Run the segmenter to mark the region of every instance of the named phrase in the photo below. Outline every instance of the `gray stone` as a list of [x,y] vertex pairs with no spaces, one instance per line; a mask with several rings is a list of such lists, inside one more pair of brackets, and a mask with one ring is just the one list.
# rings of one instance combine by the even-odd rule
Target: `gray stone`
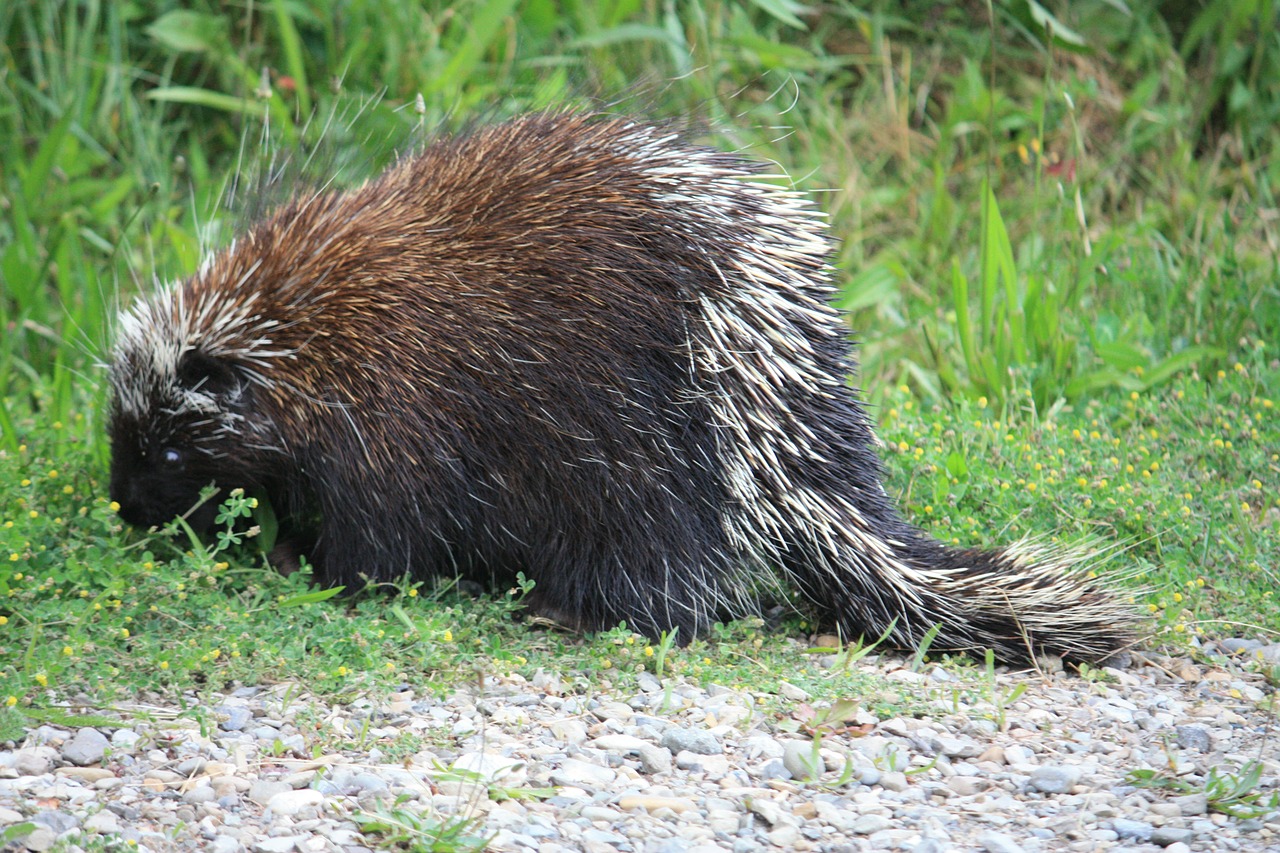
[[244,848],[237,838],[224,834],[215,836],[209,844],[208,850],[212,853],[240,853]]
[[112,734],[110,739],[114,752],[125,752],[132,751],[142,736],[132,729],[116,729]]
[[1033,789],[1046,793],[1055,794],[1067,793],[1071,791],[1079,781],[1081,774],[1080,767],[1073,765],[1048,765],[1038,767],[1031,773],[1029,783]]
[[56,834],[47,827],[40,826],[20,840],[21,844],[25,849],[34,853],[41,853],[52,848],[56,842]]
[[673,726],[664,733],[660,745],[674,754],[683,751],[687,751],[707,755],[723,754],[723,747],[719,740],[708,731],[687,729]]
[[646,693],[656,693],[663,690],[662,684],[658,678],[651,673],[646,671],[637,674],[636,681],[640,690]]
[[757,797],[752,797],[747,803],[748,810],[773,827],[789,821],[790,816],[783,812],[782,807],[774,800]]
[[1176,726],[1176,741],[1179,747],[1186,749],[1192,749],[1202,752],[1208,752],[1212,747],[1211,729],[1203,725],[1192,724]]
[[1111,823],[1111,827],[1120,839],[1130,839],[1140,842],[1145,842],[1150,839],[1154,827],[1148,822],[1119,818],[1114,818]]
[[122,825],[118,817],[112,811],[102,810],[86,818],[82,826],[83,830],[87,833],[96,834],[112,834],[119,833],[122,829]]
[[853,772],[853,777],[860,783],[867,786],[872,786],[881,784],[883,775],[879,769],[869,765],[862,765],[855,768]]
[[952,758],[970,758],[979,755],[983,748],[973,740],[944,736],[935,736],[928,739],[928,745],[935,751]]
[[255,853],[291,853],[296,850],[303,849],[298,845],[306,843],[308,836],[297,835],[263,839],[254,842],[252,849]]
[[812,781],[818,779],[825,771],[825,764],[818,752],[817,746],[813,741],[793,740],[784,743],[783,765],[793,778],[803,781]]
[[266,804],[273,814],[280,815],[296,815],[308,808],[317,808],[324,802],[324,795],[314,789],[305,789],[283,791],[271,796]]
[[464,774],[473,774],[479,780],[485,783],[492,783],[502,781],[508,782],[518,776],[517,783],[524,779],[524,764],[522,760],[491,753],[474,752],[462,755],[452,765],[453,769]]
[[1240,638],[1228,638],[1219,641],[1220,647],[1225,651],[1230,654],[1250,655],[1257,650],[1262,648],[1265,644],[1260,641],[1252,639]]
[[273,796],[283,792],[292,791],[293,787],[286,782],[277,780],[258,780],[252,783],[248,793],[248,798],[254,802],[265,806]]
[[552,783],[558,785],[595,789],[612,784],[616,776],[616,772],[611,769],[576,759],[565,759],[551,775]]
[[106,808],[127,822],[135,822],[140,818],[141,814],[140,809],[121,802],[108,802]]
[[891,772],[882,773],[878,783],[881,787],[888,791],[900,793],[905,791],[911,786],[905,773],[895,771]]
[[672,766],[672,756],[669,750],[647,743],[637,750],[642,770],[650,775],[670,772]]
[[217,799],[216,793],[210,784],[201,784],[182,794],[183,801],[189,804],[197,804],[211,802]]
[[214,709],[214,713],[220,718],[218,724],[220,729],[230,732],[243,730],[252,719],[252,712],[247,706],[239,705],[221,705]]
[[1002,833],[991,831],[980,833],[976,840],[979,846],[988,853],[1024,853],[1024,848]]
[[1180,811],[1183,816],[1194,816],[1206,814],[1208,808],[1207,795],[1203,792],[1170,798],[1171,801],[1178,806]]
[[17,749],[12,755],[12,768],[20,776],[38,776],[50,772],[58,755],[57,751],[50,747],[44,746]]
[[1153,843],[1166,848],[1177,843],[1188,844],[1194,839],[1195,833],[1190,829],[1174,827],[1154,827],[1149,840]]
[[350,778],[349,786],[352,793],[376,793],[386,791],[390,788],[389,781],[373,773],[364,772],[356,774]]
[[851,831],[860,835],[870,835],[887,829],[891,826],[891,822],[889,818],[878,814],[865,814],[857,818],[853,823],[851,827]]
[[990,787],[990,781],[983,777],[957,775],[946,780],[946,786],[958,796],[973,796]]
[[32,822],[48,828],[58,835],[80,826],[80,820],[74,815],[60,809],[51,809],[37,813],[30,818]]
[[775,759],[768,762],[761,768],[758,775],[761,780],[778,779],[786,780],[793,778],[793,774],[788,770],[783,761]]

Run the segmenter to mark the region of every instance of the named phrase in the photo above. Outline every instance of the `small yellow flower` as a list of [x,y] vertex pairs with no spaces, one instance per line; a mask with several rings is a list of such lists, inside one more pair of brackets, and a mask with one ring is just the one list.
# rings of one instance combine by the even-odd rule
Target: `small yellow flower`
[[443,635],[444,642],[449,643],[453,642],[453,635],[451,630],[446,629]]
[[418,591],[415,587],[408,590],[407,595],[410,597],[418,597]]
[[0,615],[0,626],[7,625],[8,621],[8,617]]
[[63,647],[62,652],[63,656],[72,656],[74,649],[69,645]]
[[646,646],[643,652],[646,657],[653,657],[655,653],[652,646]]
[[130,637],[130,633],[129,629],[125,628],[120,628],[120,634],[122,639],[127,639]]
[[348,669],[343,665],[341,665],[336,669],[335,674],[340,677],[344,677],[348,675]]
[[161,661],[159,664],[159,668],[162,670],[167,670],[171,667],[168,661]]
[[34,676],[35,681],[42,687],[47,686],[48,682],[48,676],[42,672],[38,673]]

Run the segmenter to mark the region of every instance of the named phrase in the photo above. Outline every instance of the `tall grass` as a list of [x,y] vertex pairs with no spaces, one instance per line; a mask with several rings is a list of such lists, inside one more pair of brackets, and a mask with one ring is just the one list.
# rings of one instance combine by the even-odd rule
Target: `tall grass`
[[[35,393],[48,416],[66,420],[109,336],[109,317],[133,289],[189,272],[218,233],[229,178],[267,147],[327,147],[351,162],[381,162],[420,133],[532,108],[571,103],[679,119],[706,130],[709,141],[779,163],[829,209],[844,307],[862,341],[863,383],[871,392],[908,380],[930,396],[1000,397],[1025,384],[1040,408],[1115,387],[1147,387],[1196,362],[1211,367],[1245,339],[1280,340],[1273,139],[1254,131],[1272,116],[1277,68],[1274,38],[1248,28],[1275,18],[1274,3],[1208,4],[1186,32],[1169,28],[1155,3],[1077,2],[1050,20],[1039,5],[1005,0],[977,21],[955,8],[839,1],[815,10],[784,0],[719,0],[677,5],[628,0],[568,2],[354,0],[336,6],[278,1],[232,7],[206,0],[184,4],[52,0],[0,6],[0,172],[6,208],[0,231],[0,397]],[[1221,98],[1189,105],[1188,95],[1207,73]],[[5,405],[0,402],[0,445],[16,442]]]

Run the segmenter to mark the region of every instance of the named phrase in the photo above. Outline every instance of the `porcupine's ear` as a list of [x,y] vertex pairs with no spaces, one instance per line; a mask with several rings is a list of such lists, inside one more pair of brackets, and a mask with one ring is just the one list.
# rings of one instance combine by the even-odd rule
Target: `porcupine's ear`
[[179,385],[184,389],[212,397],[216,399],[235,400],[240,396],[244,386],[244,382],[233,364],[197,350],[190,350],[182,355],[178,364],[176,374]]

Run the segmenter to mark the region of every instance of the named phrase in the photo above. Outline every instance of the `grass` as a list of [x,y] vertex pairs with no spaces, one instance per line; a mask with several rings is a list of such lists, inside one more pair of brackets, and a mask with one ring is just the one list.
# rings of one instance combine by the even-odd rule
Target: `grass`
[[828,3],[820,15],[785,0],[672,4],[351,1],[338,13],[280,0],[228,10],[213,1],[167,6],[57,1],[0,6],[0,280],[0,699],[8,732],[75,695],[103,707],[139,693],[214,692],[234,683],[299,682],[333,699],[392,690],[408,677],[434,690],[495,673],[529,678],[540,669],[596,688],[629,684],[639,669],[760,691],[781,671],[819,700],[859,695],[866,706],[895,715],[912,701],[844,667],[833,674],[804,656],[794,620],[781,634],[750,621],[722,627],[685,648],[620,630],[581,640],[516,624],[520,591],[479,599],[405,583],[328,601],[300,574],[285,578],[265,569],[251,547],[124,531],[106,502],[101,361],[116,307],[137,290],[193,270],[206,246],[222,244],[240,217],[218,205],[269,151],[305,150],[310,172],[354,179],[432,130],[545,105],[605,103],[620,111],[679,118],[707,128],[710,141],[778,162],[822,201],[838,240],[839,300],[861,337],[859,379],[881,422],[892,481],[911,515],[944,540],[992,545],[1025,535],[1104,543],[1102,570],[1135,577],[1135,607],[1149,611],[1158,642],[1183,649],[1209,635],[1280,634],[1276,558],[1280,551],[1280,433],[1276,413],[1280,303],[1274,139],[1254,129],[1274,126],[1277,43],[1214,2],[1186,33],[1162,20],[1150,4],[1073,3],[1052,47],[1027,2],[935,7],[946,27],[909,5]]
[[[620,629],[584,639],[531,628],[517,621],[522,590],[475,599],[406,582],[336,599],[310,587],[305,571],[285,578],[264,567],[260,556],[228,539],[203,545],[181,534],[145,536],[124,530],[107,503],[91,450],[64,424],[41,425],[34,413],[20,413],[17,423],[26,438],[16,451],[0,451],[0,653],[5,679],[0,701],[35,715],[52,696],[89,695],[104,704],[126,701],[140,691],[173,694],[219,690],[237,683],[297,682],[336,698],[389,693],[406,680],[440,691],[492,674],[531,677],[540,670],[557,673],[565,683],[627,686],[640,670],[768,692],[777,672],[820,699],[859,694],[866,705],[894,712],[856,667],[828,669],[797,656],[800,625],[793,621],[780,635],[753,620],[722,627],[682,648]],[[883,430],[893,488],[902,495],[907,512],[940,538],[964,544],[997,544],[1028,535],[1114,544],[1097,571],[1132,575],[1152,592],[1134,597],[1134,607],[1148,612],[1156,644],[1184,650],[1205,636],[1280,633],[1274,555],[1280,552],[1280,419],[1268,389],[1280,387],[1280,369],[1257,349],[1248,363],[1209,377],[1182,375],[1157,392],[1121,394],[1033,417],[1029,397],[997,407],[981,400],[945,408],[925,403],[907,388],[890,391]]]

